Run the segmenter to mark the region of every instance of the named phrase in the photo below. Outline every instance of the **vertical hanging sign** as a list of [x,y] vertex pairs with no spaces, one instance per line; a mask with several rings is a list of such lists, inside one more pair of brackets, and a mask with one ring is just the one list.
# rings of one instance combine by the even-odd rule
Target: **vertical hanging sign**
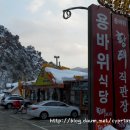
[[91,5],[88,10],[89,30],[88,34],[89,34],[89,60],[89,73],[88,71],[89,77],[90,96],[89,113],[89,119],[96,119],[97,121],[100,120],[108,119],[112,118],[113,114],[113,105],[112,80],[112,53],[111,34],[111,17],[110,10],[107,9],[99,6],[93,5]]
[[[112,26],[113,44],[114,68],[114,77],[115,95],[115,113],[116,119],[120,119],[118,120],[125,119],[129,119],[130,117],[130,85],[128,77],[128,65],[129,45],[129,41],[128,26],[128,22],[127,18],[124,17],[119,15],[113,14],[112,17]],[[123,128],[124,126],[123,122],[122,124],[118,124],[116,125],[120,128]]]

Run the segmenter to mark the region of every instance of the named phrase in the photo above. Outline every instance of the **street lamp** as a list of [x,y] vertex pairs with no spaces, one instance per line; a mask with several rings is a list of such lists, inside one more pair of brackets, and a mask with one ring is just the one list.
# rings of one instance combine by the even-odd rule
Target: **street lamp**
[[[66,19],[70,18],[71,16],[71,10],[80,9],[89,10],[87,9],[89,8],[80,6],[78,7],[74,7],[63,10],[63,18]],[[91,104],[90,99],[89,97],[89,112],[91,108],[90,107],[90,102]],[[89,127],[88,125],[89,129],[92,129],[92,126],[89,122]],[[88,113],[90,120],[91,118],[91,113],[90,112]]]
[[58,66],[58,58],[59,60],[60,56],[54,56],[54,57],[56,60],[56,66]]
[[66,19],[70,18],[71,16],[71,10],[79,9],[83,9],[88,10],[88,9],[89,8],[80,6],[78,7],[74,7],[63,10],[63,18]]

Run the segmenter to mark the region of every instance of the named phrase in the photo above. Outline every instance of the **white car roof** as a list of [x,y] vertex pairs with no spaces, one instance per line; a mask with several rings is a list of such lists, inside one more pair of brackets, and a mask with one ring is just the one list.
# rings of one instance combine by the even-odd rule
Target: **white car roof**
[[[51,102],[60,102],[66,104],[66,103],[60,101],[52,100],[48,100],[40,102],[36,105],[45,104]],[[67,105],[68,105],[68,104],[67,103]]]

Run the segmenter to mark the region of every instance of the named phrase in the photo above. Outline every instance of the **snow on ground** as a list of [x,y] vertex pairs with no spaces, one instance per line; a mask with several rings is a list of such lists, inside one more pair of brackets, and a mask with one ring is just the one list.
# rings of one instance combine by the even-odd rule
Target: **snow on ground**
[[55,80],[55,82],[59,84],[62,83],[63,83],[63,81],[77,80],[75,78],[75,76],[80,76],[84,78],[82,79],[88,79],[88,73],[78,71],[70,70],[61,70],[49,67],[46,67],[45,70],[46,72],[50,72],[54,77],[56,79],[53,79],[53,82]]

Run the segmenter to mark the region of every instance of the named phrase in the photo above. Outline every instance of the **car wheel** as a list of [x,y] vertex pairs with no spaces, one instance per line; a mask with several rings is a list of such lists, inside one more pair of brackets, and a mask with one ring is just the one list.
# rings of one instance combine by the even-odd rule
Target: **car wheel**
[[10,109],[12,108],[12,104],[8,103],[10,104],[7,104],[7,108]]
[[40,114],[40,118],[43,120],[47,119],[48,117],[48,113],[47,112],[43,112]]
[[77,118],[78,116],[78,112],[75,110],[71,112],[71,117],[73,118]]

